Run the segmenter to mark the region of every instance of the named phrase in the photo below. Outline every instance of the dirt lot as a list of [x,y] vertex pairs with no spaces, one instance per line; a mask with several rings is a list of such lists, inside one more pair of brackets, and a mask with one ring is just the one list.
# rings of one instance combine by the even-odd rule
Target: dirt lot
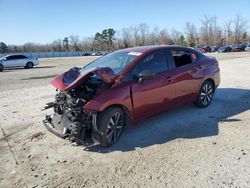
[[181,107],[161,114],[126,130],[117,144],[111,148],[105,149],[98,147],[93,147],[88,151],[82,146],[73,147],[68,141],[58,138],[47,131],[40,122],[48,112],[40,111],[46,102],[53,100],[54,90],[49,84],[51,78],[73,66],[80,66],[90,61],[91,57],[44,59],[40,59],[40,66],[31,70],[21,69],[7,70],[0,74],[0,163],[0,187],[250,187],[250,73],[250,53],[233,53],[229,54],[214,54],[220,61],[222,83],[217,90],[212,104],[207,109],[199,109],[190,104]]

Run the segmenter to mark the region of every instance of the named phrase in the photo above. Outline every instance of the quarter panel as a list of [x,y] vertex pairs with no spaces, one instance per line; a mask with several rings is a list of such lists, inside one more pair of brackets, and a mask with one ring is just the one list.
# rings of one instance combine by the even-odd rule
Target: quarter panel
[[215,58],[207,57],[202,60],[202,63],[204,67],[205,72],[204,73],[204,77],[202,81],[197,89],[197,93],[198,93],[203,82],[208,79],[212,79],[214,82],[216,89],[219,86],[220,82],[220,68],[219,68],[217,60]]

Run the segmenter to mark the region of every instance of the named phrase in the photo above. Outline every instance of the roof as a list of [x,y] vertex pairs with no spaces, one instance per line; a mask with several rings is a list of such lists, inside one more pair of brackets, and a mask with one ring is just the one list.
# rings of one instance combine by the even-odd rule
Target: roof
[[128,52],[136,52],[145,53],[145,52],[154,50],[166,48],[171,47],[180,47],[182,46],[172,45],[153,45],[149,46],[141,46],[129,48],[123,49],[119,51]]
[[8,54],[4,56],[1,56],[3,57],[1,58],[6,57],[17,55],[21,55],[26,56],[26,55],[20,53],[17,53],[13,54]]

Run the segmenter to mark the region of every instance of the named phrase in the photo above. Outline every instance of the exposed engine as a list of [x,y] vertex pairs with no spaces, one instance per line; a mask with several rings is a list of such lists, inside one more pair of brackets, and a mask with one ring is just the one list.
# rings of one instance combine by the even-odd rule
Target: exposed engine
[[51,103],[48,103],[45,109],[52,108],[54,109],[54,116],[47,115],[45,121],[44,119],[44,124],[49,131],[55,134],[60,137],[64,138],[69,137],[70,140],[74,142],[85,144],[93,141],[93,135],[97,130],[95,121],[96,117],[96,113],[87,110],[83,108],[86,103],[91,100],[96,96],[103,90],[108,87],[108,84],[106,83],[96,75],[92,74],[91,76],[77,87],[73,89],[66,91],[61,91],[57,90],[58,93],[55,96],[55,101]]

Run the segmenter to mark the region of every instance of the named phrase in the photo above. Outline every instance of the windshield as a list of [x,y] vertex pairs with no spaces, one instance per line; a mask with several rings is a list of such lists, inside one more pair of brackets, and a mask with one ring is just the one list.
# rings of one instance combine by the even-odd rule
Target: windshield
[[95,67],[108,67],[112,69],[115,74],[116,75],[117,75],[130,63],[142,53],[136,52],[114,52],[107,55],[97,59],[84,67],[81,70],[81,72]]

